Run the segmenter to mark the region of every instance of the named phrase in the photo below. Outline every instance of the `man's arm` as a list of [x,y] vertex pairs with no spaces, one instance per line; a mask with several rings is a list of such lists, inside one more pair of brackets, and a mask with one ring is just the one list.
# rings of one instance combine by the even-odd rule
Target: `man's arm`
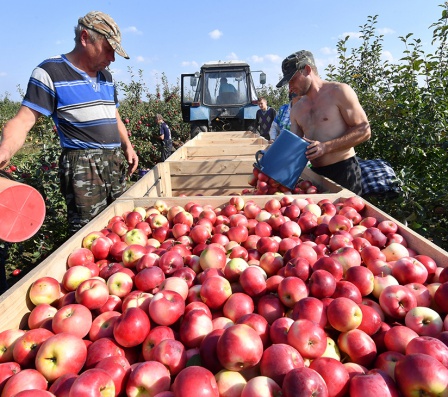
[[273,141],[277,138],[280,132],[280,128],[276,122],[275,120],[274,120],[271,125],[271,127],[269,131],[270,140]]
[[310,140],[305,138],[310,144],[306,152],[308,160],[312,160],[325,154],[353,148],[370,139],[371,133],[370,124],[354,90],[346,84],[339,84],[334,92],[336,104],[345,123],[348,127],[346,133],[340,137],[324,142]]
[[137,169],[138,165],[138,157],[129,139],[127,131],[125,126],[121,119],[117,108],[116,110],[116,116],[119,133],[120,134],[121,146],[128,164],[129,164],[128,173],[130,175]]
[[17,114],[4,125],[0,145],[0,169],[4,168],[9,164],[10,160],[14,155],[24,144],[28,133],[37,121],[41,114],[25,106],[21,106]]

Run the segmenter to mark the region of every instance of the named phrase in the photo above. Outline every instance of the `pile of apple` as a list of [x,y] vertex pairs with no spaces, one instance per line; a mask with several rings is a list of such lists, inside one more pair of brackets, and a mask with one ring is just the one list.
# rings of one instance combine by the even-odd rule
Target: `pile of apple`
[[192,201],[184,206],[168,204],[158,198],[150,208],[139,207],[111,219],[104,229],[88,233],[66,260],[67,269],[61,281],[49,276],[33,281],[28,297],[35,306],[29,313],[27,329],[10,329],[0,333],[0,397],[54,396],[61,397],[106,396],[200,397],[385,396],[448,396],[448,271],[428,256],[420,254],[409,247],[395,222],[363,215],[366,202],[356,196],[335,201],[284,195],[269,199],[262,205],[241,196],[233,196],[219,208]]
[[314,185],[312,181],[300,178],[293,190],[281,184],[264,173],[254,166],[253,172],[249,177],[248,183],[253,189],[244,189],[242,193],[244,195],[260,195],[283,194],[289,195],[290,194],[314,194],[319,193],[318,188]]

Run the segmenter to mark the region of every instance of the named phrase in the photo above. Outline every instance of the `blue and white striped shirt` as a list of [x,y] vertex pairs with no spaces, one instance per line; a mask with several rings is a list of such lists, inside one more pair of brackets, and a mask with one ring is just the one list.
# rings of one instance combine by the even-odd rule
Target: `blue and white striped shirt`
[[48,59],[44,61],[34,69],[29,81],[26,94],[22,104],[46,116],[51,116],[57,128],[61,147],[72,149],[87,149],[94,148],[111,149],[120,147],[120,139],[115,112],[118,105],[118,101],[114,84],[111,73],[106,70],[99,71],[96,79],[91,77],[70,63],[64,55],[59,55]]

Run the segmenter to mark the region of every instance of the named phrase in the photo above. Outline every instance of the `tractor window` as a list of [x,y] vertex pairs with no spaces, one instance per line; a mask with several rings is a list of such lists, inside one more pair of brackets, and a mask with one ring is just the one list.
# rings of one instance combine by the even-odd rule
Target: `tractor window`
[[245,104],[248,102],[248,90],[246,77],[244,71],[228,71],[224,72],[206,72],[204,76],[205,80],[204,93],[204,103],[208,105]]
[[183,75],[182,78],[182,102],[184,103],[188,103],[193,101],[194,100],[198,100],[197,97],[200,90],[198,88],[198,78],[197,78],[193,75]]

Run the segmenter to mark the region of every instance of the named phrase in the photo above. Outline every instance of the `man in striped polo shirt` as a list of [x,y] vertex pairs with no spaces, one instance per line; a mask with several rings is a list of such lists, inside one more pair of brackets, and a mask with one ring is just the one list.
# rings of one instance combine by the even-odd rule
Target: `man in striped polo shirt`
[[134,172],[138,165],[138,158],[129,140],[126,129],[119,115],[116,88],[111,74],[107,69],[110,64],[115,61],[115,53],[129,59],[121,44],[121,33],[115,21],[108,15],[98,11],[94,11],[78,19],[78,24],[75,28],[75,47],[71,52],[47,59],[35,68],[29,81],[26,94],[18,113],[5,124],[0,147],[0,169],[6,167],[12,157],[23,145],[27,135],[40,116],[51,116],[56,126],[62,151],[59,162],[59,172],[61,187],[67,206],[67,214],[71,233],[76,232],[114,200],[123,193],[126,187],[126,175]]

